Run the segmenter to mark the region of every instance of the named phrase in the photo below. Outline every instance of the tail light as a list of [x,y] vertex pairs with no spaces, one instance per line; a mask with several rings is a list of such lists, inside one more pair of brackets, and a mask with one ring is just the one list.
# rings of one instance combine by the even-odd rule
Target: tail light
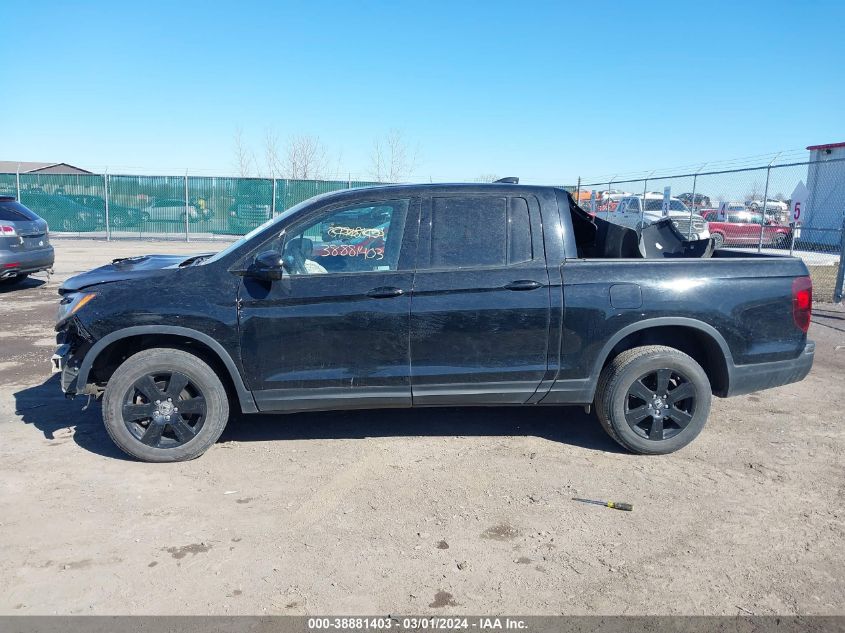
[[793,318],[797,327],[804,332],[808,331],[811,320],[812,298],[812,283],[811,278],[806,276],[794,279],[792,283]]
[[17,232],[13,226],[4,225],[0,225],[0,234],[4,237],[17,237]]

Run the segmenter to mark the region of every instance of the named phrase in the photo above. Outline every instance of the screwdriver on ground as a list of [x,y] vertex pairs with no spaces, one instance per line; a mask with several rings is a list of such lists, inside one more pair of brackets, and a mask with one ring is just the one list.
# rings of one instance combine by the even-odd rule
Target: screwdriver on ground
[[628,511],[632,511],[633,507],[632,504],[626,503],[607,501],[594,500],[579,498],[571,498],[576,501],[598,505],[620,510]]

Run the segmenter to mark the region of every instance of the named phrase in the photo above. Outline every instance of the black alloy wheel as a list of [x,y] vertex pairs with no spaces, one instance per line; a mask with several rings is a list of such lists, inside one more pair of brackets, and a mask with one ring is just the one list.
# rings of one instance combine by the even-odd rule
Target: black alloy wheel
[[205,397],[199,387],[184,374],[175,372],[148,374],[135,381],[133,385],[127,390],[122,408],[123,421],[128,431],[143,444],[155,448],[176,448],[194,439],[205,423],[207,410]]
[[653,441],[660,441],[673,438],[692,422],[696,406],[696,391],[689,379],[676,370],[666,369],[659,369],[645,374],[633,382],[628,389],[625,401],[625,419],[629,427],[642,438]]

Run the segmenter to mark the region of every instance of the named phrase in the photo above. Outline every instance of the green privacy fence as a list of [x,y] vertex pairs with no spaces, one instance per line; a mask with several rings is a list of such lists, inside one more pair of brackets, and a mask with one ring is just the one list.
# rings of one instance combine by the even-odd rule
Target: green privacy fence
[[183,176],[147,176],[91,174],[11,174],[0,174],[0,194],[14,195],[26,206],[48,221],[51,231],[92,236],[182,238],[213,238],[217,236],[243,235],[272,217],[308,198],[327,192],[378,184],[374,182],[346,180],[310,180]]

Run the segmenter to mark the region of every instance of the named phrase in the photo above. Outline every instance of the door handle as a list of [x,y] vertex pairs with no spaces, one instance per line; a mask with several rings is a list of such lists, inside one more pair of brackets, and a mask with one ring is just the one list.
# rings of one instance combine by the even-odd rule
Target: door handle
[[516,280],[505,285],[504,287],[509,290],[518,291],[533,290],[542,287],[542,284],[536,281],[530,280]]
[[394,287],[378,287],[372,289],[365,294],[372,298],[389,298],[401,296],[405,293],[402,289]]

